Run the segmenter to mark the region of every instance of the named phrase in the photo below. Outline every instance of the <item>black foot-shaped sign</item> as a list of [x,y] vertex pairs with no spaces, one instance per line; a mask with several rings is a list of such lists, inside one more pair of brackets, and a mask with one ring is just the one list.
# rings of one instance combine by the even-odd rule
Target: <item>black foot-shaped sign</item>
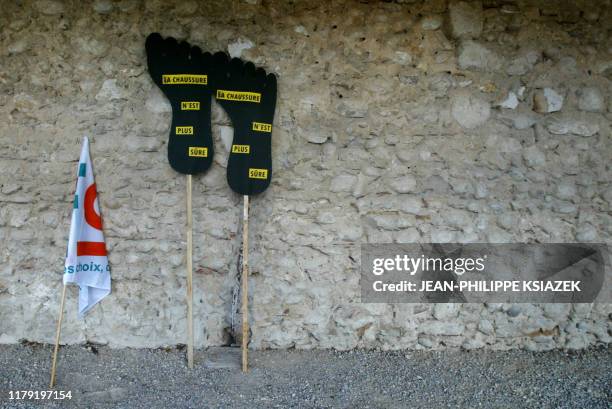
[[211,166],[213,155],[213,150],[210,120],[212,88],[210,84],[210,71],[212,56],[208,53],[202,53],[198,47],[192,47],[186,42],[179,43],[173,38],[163,39],[157,32],[147,36],[146,47],[149,73],[154,81],[164,93],[171,103],[172,109],[172,122],[168,146],[168,157],[171,167],[182,174],[194,174],[206,171]]
[[270,184],[272,174],[271,151],[271,143],[272,125],[275,109],[277,88],[276,77],[272,74],[268,74],[261,68],[256,69],[252,62],[245,63],[237,57],[228,62],[228,56],[221,52],[214,55],[215,84],[215,95],[216,99],[228,114],[234,127],[234,135],[227,167],[227,176],[230,187],[236,192],[243,195],[252,195],[263,192]]

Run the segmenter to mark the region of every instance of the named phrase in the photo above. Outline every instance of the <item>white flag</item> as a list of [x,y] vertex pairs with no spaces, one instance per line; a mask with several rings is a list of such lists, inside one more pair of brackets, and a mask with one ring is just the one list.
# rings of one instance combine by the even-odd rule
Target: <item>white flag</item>
[[89,141],[85,136],[78,166],[78,176],[72,214],[70,233],[63,280],[64,284],[75,283],[79,285],[79,313],[81,317],[97,303],[110,293],[111,287],[110,273],[104,237],[102,230],[102,222],[89,152]]

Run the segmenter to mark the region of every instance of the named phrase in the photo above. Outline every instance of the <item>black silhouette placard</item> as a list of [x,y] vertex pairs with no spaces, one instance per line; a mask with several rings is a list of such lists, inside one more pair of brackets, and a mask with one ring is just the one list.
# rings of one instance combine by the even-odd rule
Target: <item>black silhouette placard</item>
[[210,167],[214,153],[213,148],[211,130],[211,103],[212,87],[210,74],[212,58],[209,53],[204,53],[197,47],[193,47],[185,42],[178,43],[173,37],[164,39],[157,33],[153,33],[146,39],[146,49],[149,72],[153,80],[166,96],[172,105],[172,121],[168,145],[168,157],[171,167],[178,172],[191,175],[204,172]]
[[269,186],[272,174],[271,147],[272,126],[276,102],[277,85],[275,74],[266,74],[262,68],[256,68],[253,63],[243,61],[237,58],[229,59],[225,53],[219,51],[213,57],[215,89],[214,94],[217,102],[224,108],[231,120],[234,128],[234,135],[227,165],[227,177],[230,187],[236,192],[243,195],[254,195],[262,192]]

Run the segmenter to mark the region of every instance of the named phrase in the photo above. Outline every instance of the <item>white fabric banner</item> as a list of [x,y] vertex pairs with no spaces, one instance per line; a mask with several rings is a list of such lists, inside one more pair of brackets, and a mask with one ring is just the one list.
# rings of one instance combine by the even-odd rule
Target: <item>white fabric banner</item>
[[88,138],[84,136],[82,149],[78,167],[78,176],[72,214],[70,233],[63,280],[64,284],[75,283],[80,286],[79,297],[79,316],[81,317],[106,296],[110,294],[111,286],[110,270],[102,227],[102,222],[89,152],[89,143]]

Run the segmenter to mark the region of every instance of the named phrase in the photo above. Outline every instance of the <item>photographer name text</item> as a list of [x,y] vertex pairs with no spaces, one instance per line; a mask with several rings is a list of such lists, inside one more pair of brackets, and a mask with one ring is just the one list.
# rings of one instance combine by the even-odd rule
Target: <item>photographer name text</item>
[[450,280],[424,280],[419,283],[403,280],[398,282],[390,283],[382,281],[373,281],[373,290],[377,292],[428,292],[451,291],[476,292],[581,292],[580,285],[582,281],[576,280],[567,280],[545,281],[540,280],[524,281],[511,280],[469,281],[462,280],[458,281]]

